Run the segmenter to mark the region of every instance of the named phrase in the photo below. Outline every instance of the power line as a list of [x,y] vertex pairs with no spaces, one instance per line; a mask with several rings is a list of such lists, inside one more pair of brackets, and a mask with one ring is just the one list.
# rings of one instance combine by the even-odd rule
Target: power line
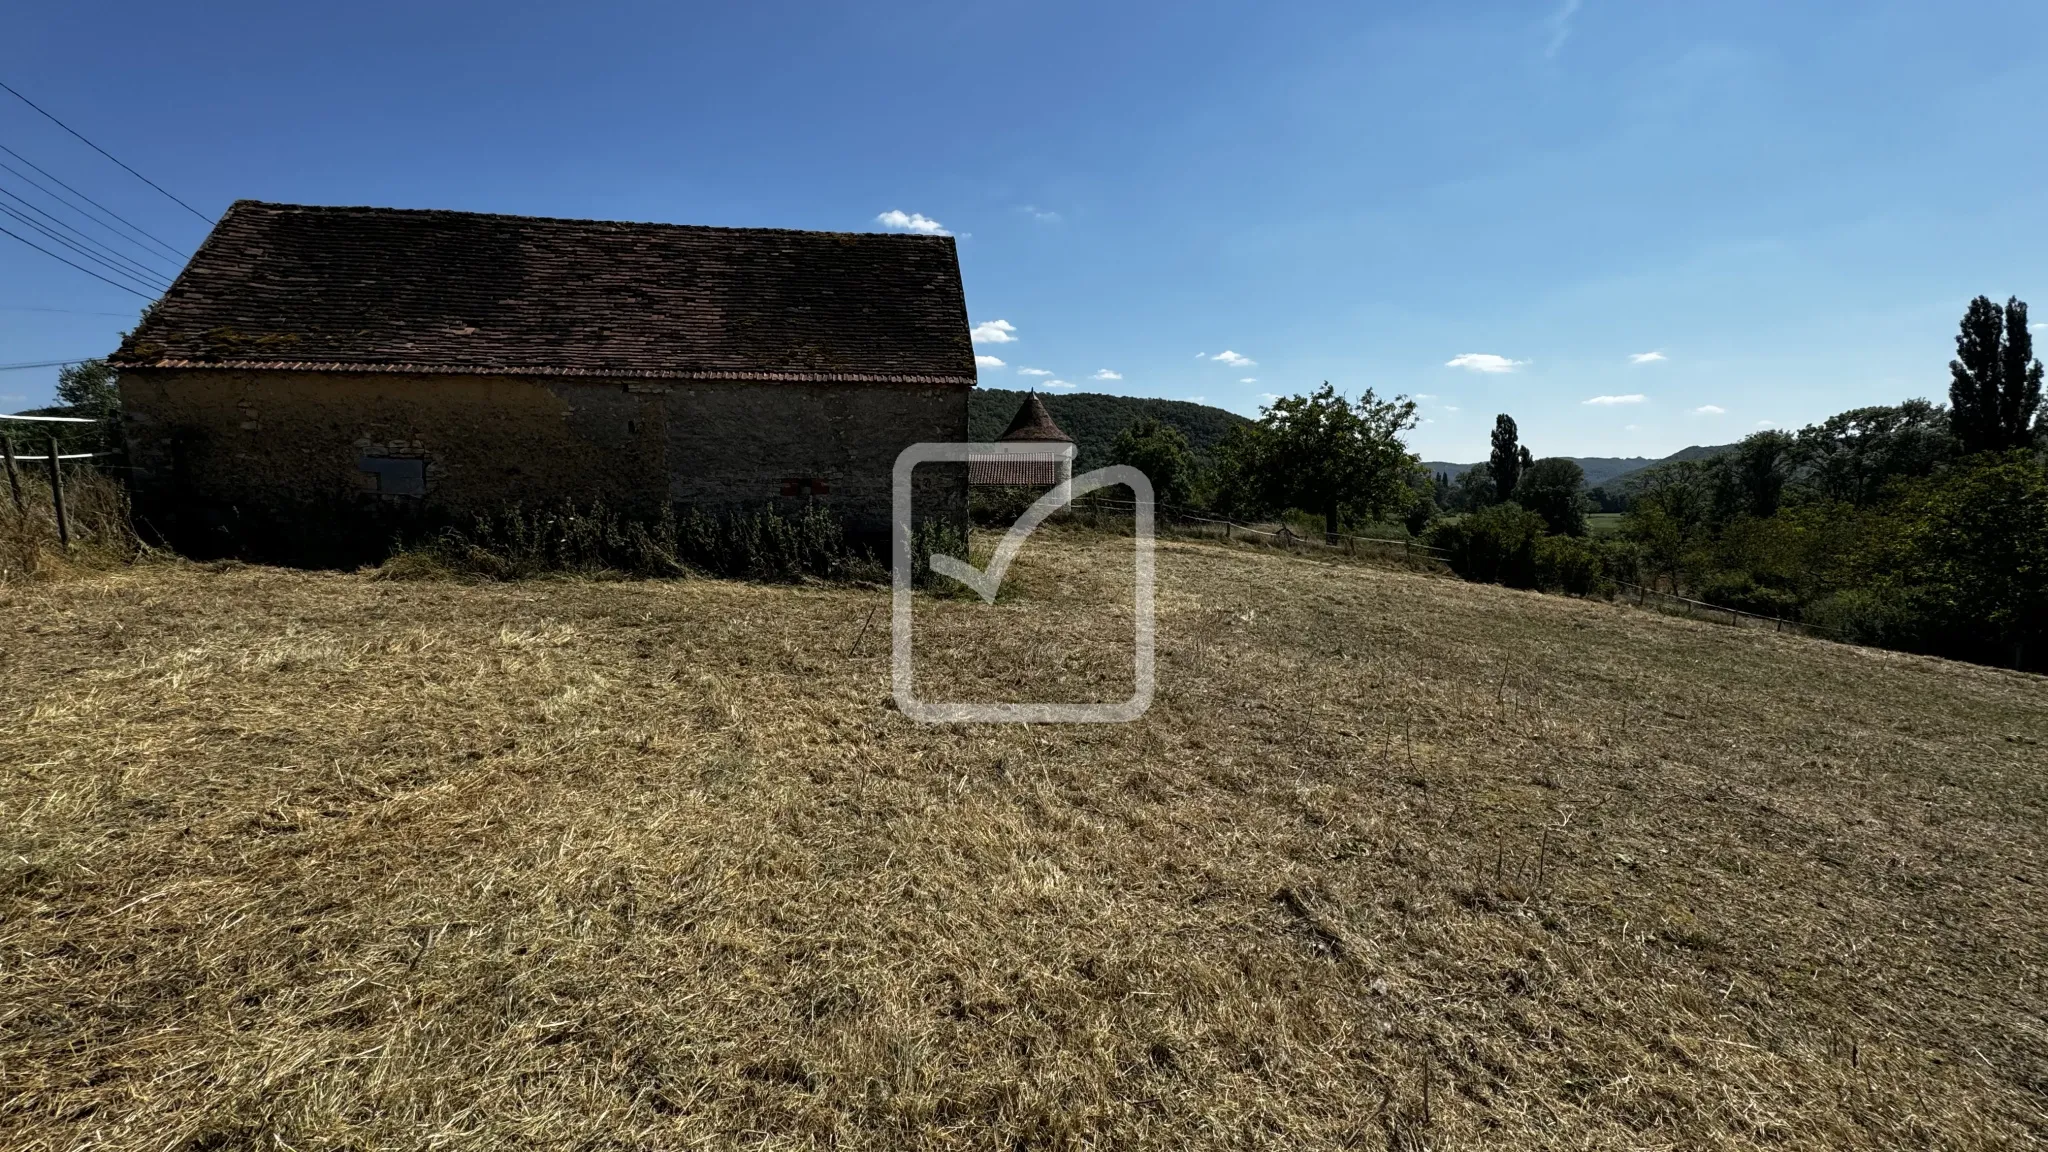
[[[120,223],[139,236],[153,243],[174,258],[183,260],[186,256],[176,248],[122,217],[7,146],[0,144],[0,150],[79,198],[106,216]],[[16,172],[22,178],[35,185],[33,179]],[[36,185],[47,194],[54,195]]]
[[118,159],[51,114],[5,83],[0,81],[0,87],[89,147],[162,194],[210,226],[214,221]]
[[100,275],[44,248],[7,229],[0,227],[0,235],[6,235],[73,268],[115,287],[146,300],[153,299],[148,294]]
[[137,275],[107,261],[84,249],[4,204],[0,204],[0,213],[28,226],[71,251],[127,280],[161,292],[162,287],[148,279]]
[[166,290],[169,285],[156,283],[153,279],[137,274],[112,263],[49,229],[6,205],[0,203],[0,213],[30,227],[49,239],[119,276],[159,292]]
[[[52,215],[5,187],[0,185],[0,196],[4,196],[66,233],[95,252],[115,260],[137,272],[156,278],[166,278],[161,269],[152,268],[99,240],[86,234],[75,226]],[[143,250],[146,255],[155,258],[153,254]]]
[[[161,277],[165,275],[161,269],[152,267],[127,252],[84,232],[76,226],[50,213],[1,183],[0,194],[104,255],[114,256],[137,269]],[[88,217],[84,217],[86,222],[94,224],[148,260],[162,259],[153,252]],[[0,163],[0,169],[12,170]]]
[[130,313],[116,313],[35,306],[8,306],[0,305],[0,312],[27,312],[52,313],[121,318],[127,318]]
[[33,362],[6,364],[0,364],[0,371],[7,371],[66,366],[86,362],[82,360],[61,360],[59,361]]

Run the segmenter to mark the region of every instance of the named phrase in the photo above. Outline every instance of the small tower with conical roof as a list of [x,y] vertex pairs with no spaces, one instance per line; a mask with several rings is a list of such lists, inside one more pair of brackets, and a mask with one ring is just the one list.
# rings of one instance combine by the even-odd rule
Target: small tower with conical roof
[[1071,481],[1075,443],[1055,422],[1036,390],[1028,393],[1008,428],[998,439],[998,443],[1044,444],[1046,450],[1043,456],[1033,453],[1010,455],[991,454],[970,459],[970,483],[977,485],[1032,486],[1049,487]]

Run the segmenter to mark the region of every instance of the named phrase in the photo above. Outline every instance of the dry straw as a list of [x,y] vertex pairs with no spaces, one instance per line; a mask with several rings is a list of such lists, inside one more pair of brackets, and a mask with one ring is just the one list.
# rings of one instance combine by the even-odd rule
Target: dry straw
[[[2048,689],[2036,678],[1272,552],[1161,544],[1160,698],[1140,723],[1083,727],[915,727],[891,711],[877,589],[690,581],[385,582],[354,575],[150,563],[95,577],[0,588],[0,1144],[12,1148],[1571,1148],[1993,1148],[2046,1140]],[[927,597],[918,608],[932,670],[965,692],[1115,692],[1129,662],[1108,616],[1129,541],[1050,529],[1019,564],[1022,594],[993,606]]]

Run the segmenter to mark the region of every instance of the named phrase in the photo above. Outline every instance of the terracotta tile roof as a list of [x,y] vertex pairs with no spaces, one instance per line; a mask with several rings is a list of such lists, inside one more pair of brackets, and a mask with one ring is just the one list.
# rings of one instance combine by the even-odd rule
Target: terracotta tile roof
[[1002,441],[1039,441],[1072,443],[1072,439],[1057,426],[1039,396],[1034,391],[1028,393],[1008,428],[998,439]]
[[979,486],[1026,486],[1049,487],[1059,482],[1059,461],[1051,459],[1004,457],[971,457],[969,459],[969,484]]
[[126,366],[284,368],[308,371],[389,371],[973,385],[974,370],[961,277],[951,237],[727,228],[554,219],[443,211],[302,206],[240,201],[231,207],[156,307],[113,358]]

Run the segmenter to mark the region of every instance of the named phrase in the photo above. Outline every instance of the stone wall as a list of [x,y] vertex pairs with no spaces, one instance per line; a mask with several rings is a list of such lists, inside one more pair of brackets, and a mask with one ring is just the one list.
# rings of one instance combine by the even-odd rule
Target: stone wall
[[[911,442],[966,440],[966,390],[958,387],[674,381],[602,381],[570,378],[128,368],[119,377],[133,493],[144,526],[198,551],[236,552],[278,533],[314,540],[351,531],[388,534],[397,525],[568,498],[646,515],[666,503],[724,511],[814,499],[836,511],[856,533],[878,535],[888,529],[893,459]],[[965,518],[964,476],[920,470],[920,506]]]

